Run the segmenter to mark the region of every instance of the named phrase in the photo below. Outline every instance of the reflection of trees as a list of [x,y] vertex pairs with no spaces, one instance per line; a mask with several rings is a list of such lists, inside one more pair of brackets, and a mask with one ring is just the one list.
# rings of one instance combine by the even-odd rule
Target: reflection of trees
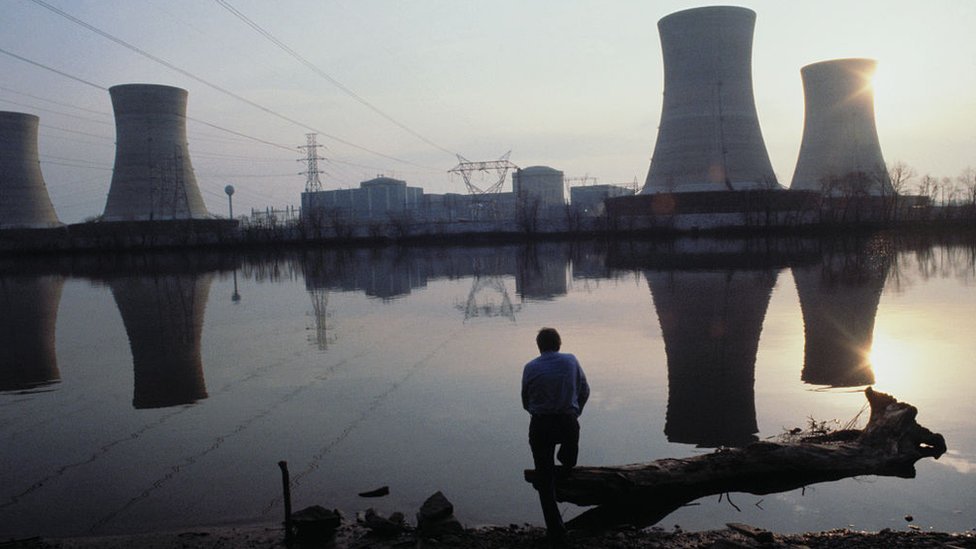
[[900,292],[914,285],[917,280],[927,281],[933,278],[955,278],[970,286],[976,279],[976,243],[964,236],[960,236],[947,239],[934,239],[926,237],[899,238],[894,241],[894,249],[886,288],[894,292]]
[[864,241],[839,241],[836,246],[825,245],[820,264],[792,267],[803,317],[805,337],[804,362],[801,378],[805,383],[843,387],[873,384],[874,378],[868,357],[871,349],[875,319],[880,298],[891,263],[892,250],[888,239],[878,237]]
[[56,382],[60,379],[55,348],[55,330],[57,314],[63,283],[63,277],[51,275],[18,275],[0,277],[0,378],[0,391],[29,390]]

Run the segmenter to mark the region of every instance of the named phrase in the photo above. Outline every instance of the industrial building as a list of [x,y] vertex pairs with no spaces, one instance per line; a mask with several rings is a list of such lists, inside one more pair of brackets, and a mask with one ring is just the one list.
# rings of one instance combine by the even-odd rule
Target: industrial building
[[103,221],[136,221],[210,218],[195,178],[190,159],[186,135],[187,91],[180,88],[149,84],[125,84],[110,88],[116,124],[116,151],[113,175],[103,216]]
[[873,90],[870,82],[876,68],[876,61],[871,59],[837,59],[807,65],[801,69],[805,102],[804,128],[797,162],[790,189],[823,192],[832,196],[866,195],[871,196],[889,196],[893,194],[882,153],[875,123]]
[[420,209],[423,199],[423,189],[418,187],[409,187],[406,182],[392,178],[381,176],[361,183],[359,188],[330,190],[326,191],[307,192],[302,194],[302,206],[303,216],[323,212],[333,215],[368,220],[387,220],[392,216],[400,215]]
[[658,22],[664,65],[664,96],[660,124],[648,175],[641,194],[672,193],[779,188],[764,144],[754,100],[751,66],[753,36],[756,14],[751,10],[739,7],[719,6],[689,9],[668,15]]
[[627,196],[633,196],[634,189],[622,186],[605,184],[596,184],[594,185],[577,186],[570,188],[570,203],[575,211],[586,217],[599,216],[604,215],[605,211],[605,203],[608,198]]
[[480,194],[425,194],[423,188],[410,186],[404,181],[382,176],[360,183],[358,188],[327,190],[302,193],[302,218],[312,222],[325,223],[336,220],[384,222],[394,220],[407,220],[419,222],[449,222],[475,220],[499,220],[514,219],[517,198],[513,192],[499,192]]
[[38,154],[38,116],[16,112],[0,112],[0,229],[17,228],[47,228],[61,226],[50,198],[41,172]]
[[546,218],[558,217],[564,214],[565,207],[564,176],[563,172],[547,166],[532,166],[527,168],[514,170],[512,177],[517,210]]

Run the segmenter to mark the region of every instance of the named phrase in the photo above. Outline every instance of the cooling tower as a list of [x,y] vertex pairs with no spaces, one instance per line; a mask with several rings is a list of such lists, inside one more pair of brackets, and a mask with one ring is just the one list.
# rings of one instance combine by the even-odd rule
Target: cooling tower
[[60,225],[46,188],[39,164],[37,139],[38,135],[38,117],[30,114],[11,112],[0,112],[0,228],[46,228]]
[[824,191],[837,195],[855,191],[872,195],[890,195],[894,192],[888,178],[875,124],[873,92],[870,81],[875,71],[876,61],[869,59],[839,59],[810,64],[801,69],[805,100],[804,128],[799,155],[791,186],[791,190]]
[[658,23],[664,62],[664,95],[661,119],[649,172],[642,193],[718,191],[779,188],[763,141],[754,100],[751,70],[752,42],[756,13],[746,8],[723,6],[696,8],[674,13],[663,18]]
[[192,219],[209,217],[192,170],[186,138],[186,117],[187,91],[174,87],[145,84],[128,84],[110,88],[116,123],[116,151],[114,171],[103,218],[107,221]]

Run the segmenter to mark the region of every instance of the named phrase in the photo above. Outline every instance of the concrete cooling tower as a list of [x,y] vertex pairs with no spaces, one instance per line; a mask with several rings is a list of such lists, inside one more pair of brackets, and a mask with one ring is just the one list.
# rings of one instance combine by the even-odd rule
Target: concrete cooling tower
[[778,188],[761,132],[754,100],[751,70],[752,44],[756,13],[746,8],[722,6],[690,9],[668,15],[658,22],[664,62],[664,95],[661,119],[650,168],[642,194],[669,192],[721,191]]
[[113,176],[103,217],[106,221],[193,219],[209,217],[198,187],[191,165],[186,138],[186,117],[187,91],[174,87],[145,84],[127,84],[110,88],[116,123],[116,152]]
[[826,191],[836,195],[852,192],[851,184],[870,195],[890,195],[894,193],[888,178],[875,124],[873,92],[870,81],[875,71],[876,61],[869,59],[839,59],[810,64],[801,69],[805,100],[805,119],[800,151],[791,186],[791,190]]
[[11,112],[0,112],[0,228],[45,228],[59,226],[60,224],[47,191],[40,167],[38,155],[38,117],[30,114]]

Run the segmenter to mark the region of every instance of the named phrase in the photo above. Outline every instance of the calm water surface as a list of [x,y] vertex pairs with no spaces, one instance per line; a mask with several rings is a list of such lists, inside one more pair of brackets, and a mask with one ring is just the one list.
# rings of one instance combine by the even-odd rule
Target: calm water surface
[[[0,538],[39,535],[87,535],[249,521],[279,521],[283,511],[278,460],[288,460],[295,508],[318,504],[352,513],[368,508],[412,514],[433,491],[443,491],[467,525],[542,522],[535,493],[521,478],[531,461],[519,389],[522,365],[536,354],[533,334],[543,325],[557,327],[586,370],[593,392],[582,422],[581,464],[613,465],[695,455],[781,434],[812,419],[849,421],[861,412],[868,383],[920,408],[919,423],[946,436],[949,454],[917,463],[917,479],[859,477],[774,495],[731,494],[731,501],[706,498],[669,516],[661,525],[706,530],[734,520],[780,531],[904,528],[909,514],[920,527],[963,531],[976,526],[976,402],[974,390],[976,244],[905,244],[878,237],[863,241],[679,241],[674,243],[548,244],[531,246],[320,251],[266,258],[198,255],[2,262],[0,274]],[[389,484],[391,495],[375,501],[355,494]],[[582,510],[566,503],[566,518]]]

